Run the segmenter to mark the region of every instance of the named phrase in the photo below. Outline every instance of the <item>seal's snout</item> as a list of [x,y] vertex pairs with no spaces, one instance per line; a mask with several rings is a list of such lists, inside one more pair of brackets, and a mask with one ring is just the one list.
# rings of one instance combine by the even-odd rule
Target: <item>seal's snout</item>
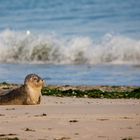
[[46,81],[43,79],[42,78],[43,86],[44,87],[48,86],[47,85]]

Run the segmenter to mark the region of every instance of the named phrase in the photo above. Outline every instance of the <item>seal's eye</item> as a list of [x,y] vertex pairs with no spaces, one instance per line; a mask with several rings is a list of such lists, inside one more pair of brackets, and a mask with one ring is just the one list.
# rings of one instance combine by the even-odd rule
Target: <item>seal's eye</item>
[[40,79],[38,77],[37,82],[40,82]]
[[36,77],[31,78],[35,81],[37,81],[39,79]]

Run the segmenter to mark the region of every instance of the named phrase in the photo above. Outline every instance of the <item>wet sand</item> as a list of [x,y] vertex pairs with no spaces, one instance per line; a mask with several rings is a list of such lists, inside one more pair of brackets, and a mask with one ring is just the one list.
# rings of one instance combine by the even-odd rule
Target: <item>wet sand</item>
[[136,99],[92,99],[86,98],[52,97],[43,96],[43,99],[40,105],[26,106],[21,105],[19,106],[0,106],[0,138],[8,137],[12,138],[16,137],[22,140],[122,140],[126,138],[131,138],[134,140],[140,140],[140,100]]

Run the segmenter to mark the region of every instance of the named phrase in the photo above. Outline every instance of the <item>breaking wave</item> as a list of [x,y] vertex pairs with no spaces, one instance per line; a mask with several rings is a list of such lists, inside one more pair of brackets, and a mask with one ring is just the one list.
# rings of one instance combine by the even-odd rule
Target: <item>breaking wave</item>
[[136,40],[129,38],[121,36],[116,36],[111,34],[107,34],[101,39],[98,42],[88,37],[73,37],[69,39],[65,39],[60,37],[58,37],[52,34],[40,35],[29,32],[31,31],[21,32],[17,32],[10,30],[5,30],[2,32],[0,32],[0,63],[39,63],[62,64],[102,64],[106,63],[117,64],[140,64],[140,40]]

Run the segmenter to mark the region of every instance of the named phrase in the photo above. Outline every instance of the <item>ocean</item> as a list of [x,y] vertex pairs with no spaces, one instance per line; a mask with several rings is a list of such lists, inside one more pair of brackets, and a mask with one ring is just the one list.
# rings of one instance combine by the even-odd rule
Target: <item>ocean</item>
[[23,1],[15,0],[1,0],[0,3],[0,82],[23,83],[24,77],[30,73],[36,73],[42,76],[49,85],[113,85],[140,86],[140,7],[140,1],[136,0],[92,0],[21,0]]

